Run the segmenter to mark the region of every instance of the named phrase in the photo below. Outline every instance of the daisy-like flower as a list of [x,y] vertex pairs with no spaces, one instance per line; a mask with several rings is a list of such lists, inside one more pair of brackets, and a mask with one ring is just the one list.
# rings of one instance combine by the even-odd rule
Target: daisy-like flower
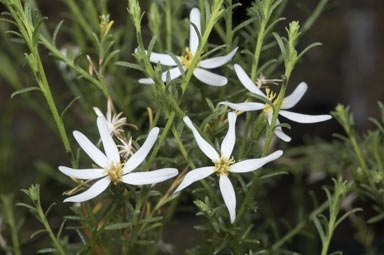
[[228,177],[229,173],[241,173],[250,172],[258,169],[265,164],[278,158],[284,153],[280,150],[279,150],[265,157],[256,159],[250,159],[235,163],[234,157],[231,157],[236,138],[235,133],[235,127],[237,115],[233,112],[229,112],[228,115],[228,121],[229,127],[226,135],[221,145],[221,153],[219,154],[208,142],[203,139],[188,117],[184,117],[184,121],[188,127],[192,130],[195,139],[200,149],[206,156],[212,160],[213,166],[210,166],[198,168],[191,171],[186,174],[183,180],[174,193],[175,194],[179,192],[194,182],[207,177],[214,173],[219,177],[219,184],[221,193],[230,216],[231,223],[234,222],[236,215],[236,198],[234,189]]
[[107,112],[105,116],[104,115],[98,107],[93,107],[94,112],[95,112],[98,117],[102,116],[106,119],[109,132],[117,137],[121,137],[121,135],[120,135],[123,131],[123,126],[127,125],[126,121],[126,117],[122,117],[120,116],[124,113],[121,112],[117,114],[113,113],[113,109],[114,109],[112,100],[108,96],[107,107]]
[[[308,87],[305,82],[301,82],[292,93],[292,94],[284,98],[282,104],[279,114],[280,115],[290,120],[300,123],[313,123],[325,121],[331,119],[331,115],[310,115],[297,113],[285,110],[292,108],[298,103],[305,93]],[[261,91],[252,81],[240,65],[236,64],[234,66],[237,75],[242,85],[252,93],[254,93],[266,98],[276,105],[277,103],[277,94],[268,88],[265,89],[266,94]],[[272,120],[273,114],[273,108],[268,104],[253,102],[236,103],[224,102],[219,103],[223,104],[228,106],[234,110],[241,111],[248,111],[263,110],[266,115],[267,113],[268,124],[270,125]],[[274,131],[275,135],[284,141],[288,142],[292,139],[283,132],[281,127],[275,127]],[[276,121],[276,125],[280,123],[278,119]]]
[[[215,57],[207,59],[201,60],[197,65],[192,74],[199,80],[207,85],[216,86],[222,86],[226,85],[228,81],[226,77],[216,74],[204,69],[213,69],[222,66],[231,60],[238,48],[237,47],[225,56]],[[199,42],[199,37],[195,29],[192,24],[194,24],[197,28],[201,38],[200,10],[196,8],[193,8],[190,13],[190,30],[189,47],[185,48],[186,55],[184,56],[177,57],[181,64],[184,71],[188,69],[190,66],[198,48]],[[178,78],[181,74],[180,70],[176,63],[170,55],[152,52],[150,56],[150,61],[154,63],[160,63],[161,65],[174,67],[162,73],[162,79],[165,83],[167,80],[167,76],[168,72],[171,80]],[[154,84],[153,80],[149,78],[139,79],[139,83],[146,84]]]
[[105,154],[100,151],[85,135],[78,131],[74,131],[73,134],[80,146],[93,161],[97,164],[99,168],[91,169],[74,169],[60,165],[59,170],[63,173],[74,178],[86,180],[94,180],[99,179],[87,190],[77,195],[66,198],[63,202],[83,202],[91,199],[97,196],[107,188],[111,182],[115,184],[122,182],[133,185],[138,185],[153,184],[164,181],[177,175],[179,170],[172,168],[165,168],[153,171],[132,173],[143,161],[153,146],[157,138],[160,129],[156,127],[152,129],[142,147],[134,154],[130,157],[126,163],[121,162],[118,148],[113,140],[104,117],[97,117],[97,125],[105,152]]

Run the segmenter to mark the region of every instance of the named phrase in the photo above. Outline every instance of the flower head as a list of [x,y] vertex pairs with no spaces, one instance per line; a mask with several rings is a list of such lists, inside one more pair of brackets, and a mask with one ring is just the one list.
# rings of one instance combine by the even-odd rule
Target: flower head
[[184,121],[188,127],[192,130],[195,139],[200,149],[206,156],[212,160],[213,166],[203,167],[192,170],[186,174],[183,180],[174,193],[174,195],[194,182],[207,177],[214,173],[219,177],[219,182],[220,190],[229,213],[231,222],[232,224],[234,222],[236,215],[236,198],[234,189],[228,176],[231,173],[241,173],[250,172],[258,169],[265,164],[278,158],[284,153],[280,150],[275,152],[267,156],[262,158],[245,160],[235,163],[235,159],[231,157],[236,138],[235,135],[235,127],[237,115],[233,112],[229,112],[228,115],[228,121],[229,127],[226,135],[221,145],[221,150],[220,154],[205,140],[201,136],[188,117],[184,117]]
[[[207,85],[216,86],[222,86],[226,85],[228,81],[226,77],[216,74],[204,69],[213,69],[222,66],[231,60],[238,48],[237,47],[225,56],[215,57],[207,59],[201,60],[197,65],[192,74],[199,80]],[[190,28],[189,47],[185,47],[185,55],[178,57],[184,71],[190,68],[190,66],[199,46],[199,37],[197,33],[198,32],[201,38],[200,10],[196,8],[193,8],[190,13]],[[162,73],[162,80],[166,83],[168,72],[171,80],[175,79],[181,76],[181,71],[174,60],[170,55],[152,52],[150,56],[150,61],[154,63],[159,63],[165,66],[171,66],[172,68]],[[148,84],[154,84],[153,80],[149,78],[139,79],[139,83]],[[196,25],[197,31],[195,29],[192,24]]]
[[107,112],[105,116],[98,107],[93,107],[93,109],[98,117],[103,117],[107,120],[106,121],[110,134],[114,135],[117,137],[121,137],[121,133],[123,132],[123,127],[128,124],[126,122],[126,117],[122,117],[120,116],[124,113],[121,112],[117,114],[114,113],[114,109],[112,100],[108,96],[107,107]]
[[[308,87],[305,82],[301,82],[293,92],[292,94],[284,98],[282,104],[278,114],[293,121],[301,123],[313,123],[325,121],[331,119],[331,115],[313,115],[301,114],[285,110],[289,109],[295,106],[300,100],[305,93]],[[256,86],[245,72],[240,65],[236,64],[234,66],[237,75],[242,85],[252,93],[259,95],[266,98],[276,105],[277,101],[277,94],[268,88],[266,88],[264,93]],[[271,124],[273,113],[273,108],[269,104],[250,102],[240,103],[236,103],[222,102],[219,104],[223,104],[228,106],[234,110],[241,111],[248,111],[263,110],[266,115],[267,113],[268,122],[269,126]],[[283,132],[281,127],[279,126],[274,129],[275,135],[284,141],[288,142],[292,139]],[[276,124],[280,123],[277,118]]]
[[120,161],[120,157],[118,149],[111,135],[106,121],[104,117],[97,117],[97,125],[105,152],[105,154],[100,151],[88,138],[78,131],[73,132],[74,137],[84,151],[96,164],[99,168],[89,169],[74,169],[60,165],[59,170],[63,173],[71,177],[86,180],[94,180],[99,179],[89,189],[82,193],[65,199],[64,202],[81,202],[89,200],[97,196],[107,188],[111,182],[115,184],[122,182],[133,185],[138,185],[153,184],[164,181],[177,175],[178,171],[174,168],[165,168],[153,171],[132,173],[143,161],[156,141],[160,129],[156,127],[151,130],[141,148],[129,158],[127,162]]

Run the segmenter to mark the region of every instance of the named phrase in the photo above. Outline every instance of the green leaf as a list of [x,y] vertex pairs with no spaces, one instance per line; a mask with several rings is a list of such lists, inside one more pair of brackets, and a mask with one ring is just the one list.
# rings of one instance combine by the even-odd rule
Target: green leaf
[[147,54],[149,60],[149,58],[152,52],[157,39],[157,35],[154,35],[151,39],[151,40],[148,47]]
[[65,114],[75,102],[81,98],[82,97],[78,96],[76,97],[65,107],[60,116],[60,117],[63,122],[63,118]]
[[136,64],[123,61],[119,61],[115,62],[115,65],[121,66],[137,70],[144,72],[144,70],[140,65]]
[[382,220],[384,219],[384,213],[380,213],[382,214],[379,214],[367,220],[368,225],[369,224],[372,224]]
[[37,25],[35,26],[34,31],[32,37],[32,42],[35,44],[37,44],[38,39],[39,39],[41,27],[44,21],[48,19],[47,17],[41,17]]
[[36,236],[41,233],[47,232],[47,230],[45,229],[41,229],[39,230],[38,230],[34,232],[30,235],[30,239],[34,238]]
[[320,236],[322,243],[326,242],[325,241],[325,234],[322,226],[318,218],[317,217],[316,215],[314,218],[313,216],[313,221],[318,232]]
[[64,22],[64,20],[61,20],[57,25],[55,28],[52,39],[52,43],[55,47],[56,45],[56,39],[59,31],[61,27]]
[[236,26],[232,31],[234,33],[235,33],[240,30],[254,21],[258,19],[257,17],[252,17],[248,19]]
[[13,97],[19,94],[32,91],[37,91],[35,90],[42,92],[42,90],[38,87],[30,87],[22,89],[16,91],[12,93],[10,97],[11,97],[12,100],[13,98]]
[[283,42],[281,37],[276,33],[273,33],[273,35],[275,38],[277,42],[282,53],[284,59],[287,60],[288,58],[288,57],[285,46],[284,42]]
[[121,223],[113,224],[109,225],[104,228],[106,230],[116,230],[125,229],[132,226],[132,222],[123,222],[125,223]]
[[23,203],[20,202],[16,204],[16,206],[23,207],[27,208],[32,211],[36,211],[36,210],[33,206]]
[[47,217],[47,216],[50,211],[56,204],[57,203],[51,203],[49,207],[47,209],[44,215]]
[[313,43],[308,46],[298,55],[297,59],[299,59],[307,52],[311,49],[315,47],[320,46],[323,44],[319,42],[314,42],[316,43]]
[[50,253],[54,254],[58,251],[54,248],[43,248],[45,249],[41,249],[36,252],[37,253]]
[[[177,65],[178,68],[181,73],[182,78],[185,79],[185,72],[183,68],[182,64],[177,56],[171,52],[167,52],[167,53],[174,61]],[[169,73],[168,71],[167,75]],[[168,84],[168,81],[167,82]]]
[[262,180],[277,176],[282,175],[289,175],[289,173],[285,171],[279,171],[281,172],[277,172],[269,174],[264,175],[259,178],[259,180]]
[[335,228],[345,219],[350,215],[357,212],[362,211],[364,210],[361,208],[355,208],[353,209],[349,211],[348,211],[336,221],[334,228]]

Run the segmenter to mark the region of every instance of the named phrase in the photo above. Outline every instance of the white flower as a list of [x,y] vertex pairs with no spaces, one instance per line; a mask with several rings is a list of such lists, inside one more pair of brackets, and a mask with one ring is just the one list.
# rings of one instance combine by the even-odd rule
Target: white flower
[[97,124],[98,128],[105,152],[104,154],[81,133],[77,131],[73,132],[74,137],[81,147],[86,153],[99,167],[94,169],[74,169],[60,165],[59,170],[63,173],[67,175],[78,179],[91,180],[99,179],[89,189],[82,193],[65,199],[64,202],[81,202],[89,200],[97,196],[107,188],[111,182],[115,184],[122,182],[133,185],[138,185],[153,184],[164,181],[177,175],[179,170],[172,168],[165,168],[153,171],[132,173],[143,161],[156,141],[159,132],[159,128],[155,127],[150,132],[141,148],[125,163],[121,163],[118,149],[111,136],[104,117],[97,117]]
[[[238,48],[233,49],[228,55],[201,60],[193,71],[193,75],[203,83],[213,86],[222,86],[226,85],[228,81],[226,77],[216,74],[204,69],[213,69],[222,66],[232,59]],[[167,74],[169,73],[171,80],[178,78],[181,74],[180,70],[176,63],[170,55],[152,52],[150,56],[150,61],[154,63],[159,63],[166,66],[172,66],[174,67],[162,73],[162,79],[165,83],[167,80]],[[199,37],[194,27],[190,24],[190,30],[189,47],[186,47],[186,56],[180,56],[178,59],[182,65],[184,71],[188,69],[190,66],[198,48],[199,42]],[[190,13],[190,22],[196,26],[200,35],[201,35],[200,12],[198,8],[193,8]],[[153,80],[149,78],[139,79],[139,83],[146,84],[154,84]]]
[[236,198],[234,189],[228,177],[230,172],[237,173],[241,173],[250,172],[258,169],[265,164],[278,158],[284,153],[280,150],[279,150],[267,156],[262,158],[245,160],[237,163],[231,155],[234,147],[236,138],[235,135],[235,125],[237,116],[233,111],[228,114],[228,121],[229,127],[226,135],[221,145],[221,151],[220,155],[208,142],[203,139],[188,117],[184,117],[184,121],[188,127],[192,130],[193,134],[198,145],[201,150],[207,157],[211,159],[214,164],[214,166],[203,167],[192,170],[186,174],[183,180],[174,193],[174,195],[194,182],[207,177],[214,173],[219,176],[219,182],[220,190],[227,208],[229,212],[231,223],[234,222],[236,215]]
[[126,117],[122,117],[120,116],[124,113],[121,112],[118,114],[113,113],[113,104],[111,98],[108,97],[107,106],[107,112],[105,116],[104,115],[98,107],[93,107],[94,112],[95,112],[98,117],[103,117],[106,119],[109,132],[117,137],[121,137],[120,135],[123,131],[123,126],[127,125],[126,121]]
[[[308,87],[305,82],[301,82],[293,92],[292,94],[284,98],[282,104],[279,114],[284,117],[293,121],[301,123],[313,123],[325,121],[331,119],[331,115],[313,115],[301,114],[284,110],[294,107],[300,100],[306,91]],[[237,75],[239,79],[243,86],[251,92],[259,95],[266,98],[275,104],[277,103],[277,94],[273,92],[267,87],[265,95],[252,81],[240,65],[236,64],[234,66]],[[251,102],[237,103],[221,102],[220,104],[226,105],[235,110],[240,111],[248,111],[263,110],[267,115],[269,126],[271,123],[273,114],[273,110],[271,106],[267,104],[261,103]],[[292,139],[283,132],[281,126],[275,127],[274,131],[275,135],[284,141],[288,142]],[[276,121],[276,126],[280,123],[278,119]]]

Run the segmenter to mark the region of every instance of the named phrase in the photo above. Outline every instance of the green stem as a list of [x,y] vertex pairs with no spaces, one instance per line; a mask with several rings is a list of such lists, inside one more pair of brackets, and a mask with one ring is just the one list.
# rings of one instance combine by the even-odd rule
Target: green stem
[[166,18],[166,47],[167,51],[171,51],[172,47],[172,27],[171,10],[171,0],[167,0],[166,3],[166,14],[165,12]]
[[89,73],[80,67],[74,64],[73,61],[64,56],[54,45],[43,36],[40,36],[40,40],[43,45],[52,53],[61,60],[65,62],[69,67],[75,71],[82,77],[89,81],[98,87],[103,93],[106,97],[110,96],[105,86],[102,86],[98,80],[90,75]]
[[40,200],[37,205],[37,212],[50,238],[59,254],[64,255],[65,255],[65,253],[59,242],[53,232],[43,211],[41,207]]
[[13,206],[13,196],[11,195],[1,195],[1,199],[4,206],[5,212],[6,220],[9,226],[11,233],[12,243],[13,247],[13,251],[15,255],[21,255],[20,245],[17,233],[17,230],[15,222]]
[[328,208],[329,204],[329,201],[327,200],[321,205],[310,213],[307,219],[300,222],[295,228],[290,231],[276,242],[276,243],[273,244],[271,248],[272,251],[276,251],[279,248],[285,243],[290,240],[296,235],[304,228],[308,221],[312,219],[315,216],[319,214],[327,208]]
[[168,133],[173,123],[175,116],[175,111],[172,111],[168,117],[167,123],[166,124],[164,128],[158,143],[156,145],[151,154],[147,163],[145,167],[145,169],[149,169],[158,153],[160,148]]

